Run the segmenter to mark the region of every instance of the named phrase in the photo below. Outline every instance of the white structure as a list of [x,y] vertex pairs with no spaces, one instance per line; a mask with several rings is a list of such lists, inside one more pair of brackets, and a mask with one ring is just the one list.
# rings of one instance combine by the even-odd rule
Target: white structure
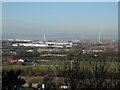
[[44,35],[44,42],[46,42],[45,32]]
[[102,31],[100,31],[100,33],[98,35],[98,42],[101,43],[101,35]]
[[27,50],[27,52],[33,52],[33,50]]
[[41,44],[29,43],[16,43],[12,45],[15,46],[22,46],[31,47],[29,46],[34,47],[45,47],[49,45]]
[[66,42],[47,42],[45,43],[14,43],[13,46],[20,46],[33,47],[57,47],[61,48],[64,47],[72,47],[72,43]]
[[64,89],[66,89],[70,87],[68,86],[62,86],[59,88]]
[[42,89],[45,89],[45,84],[42,84]]
[[24,62],[24,60],[23,59],[19,59],[18,62]]
[[[60,42],[59,41],[55,42],[57,41],[53,42],[46,42],[46,37],[44,32],[44,41],[40,42],[39,40],[36,44],[36,42],[29,43],[31,42],[25,43],[14,43],[13,46],[20,46],[33,47],[57,47],[61,48],[66,47],[72,47],[73,43],[67,42],[62,42],[64,41]],[[30,41],[28,40],[23,40],[26,41]],[[17,40],[20,41],[22,40]]]
[[29,42],[33,40],[29,40],[19,39],[15,39],[15,41],[20,41]]

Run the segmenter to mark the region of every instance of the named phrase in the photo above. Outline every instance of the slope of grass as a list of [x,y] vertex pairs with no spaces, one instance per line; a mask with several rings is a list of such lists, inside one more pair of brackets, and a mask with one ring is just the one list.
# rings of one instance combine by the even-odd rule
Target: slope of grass
[[[67,60],[63,61],[55,60],[52,60],[48,61],[41,61],[35,65],[29,65],[25,66],[13,64],[14,65],[3,65],[3,69],[9,70],[10,69],[22,69],[23,70],[28,68],[32,68],[34,70],[41,70],[39,69],[44,70],[49,68],[52,69],[56,69],[56,67],[61,67],[59,68],[66,66],[64,65],[69,66],[73,65],[72,64],[72,62]],[[79,66],[88,68],[94,66],[96,63],[92,61],[80,61],[77,63],[81,63],[79,64],[81,65]],[[106,64],[104,64],[110,68],[114,68],[112,69],[117,68],[120,66],[120,63],[118,62],[106,62]],[[99,62],[98,63],[99,65]]]

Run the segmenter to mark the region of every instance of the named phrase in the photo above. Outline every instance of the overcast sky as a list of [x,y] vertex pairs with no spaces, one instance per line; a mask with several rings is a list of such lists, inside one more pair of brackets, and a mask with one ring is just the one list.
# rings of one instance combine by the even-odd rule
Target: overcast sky
[[3,9],[2,13],[3,23],[2,22],[3,28],[3,35],[6,33],[19,34],[23,35],[22,34],[34,37],[34,35],[40,35],[44,33],[48,34],[49,35],[67,34],[69,35],[73,34],[78,35],[97,35],[102,29],[102,35],[107,36],[116,36],[117,38],[118,30],[118,3],[116,2],[17,2],[4,2],[3,4],[2,11]]

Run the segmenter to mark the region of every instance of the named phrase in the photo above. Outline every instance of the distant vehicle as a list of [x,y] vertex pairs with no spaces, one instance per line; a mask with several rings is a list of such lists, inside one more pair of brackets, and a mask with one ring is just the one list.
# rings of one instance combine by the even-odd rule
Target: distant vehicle
[[25,59],[19,59],[18,62],[32,62],[32,61]]
[[25,60],[21,59],[19,59],[18,62],[25,62]]

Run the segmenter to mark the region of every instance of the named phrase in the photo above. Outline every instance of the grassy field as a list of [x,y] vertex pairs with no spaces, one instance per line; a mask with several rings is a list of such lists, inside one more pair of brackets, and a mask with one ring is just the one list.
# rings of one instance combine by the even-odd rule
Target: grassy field
[[[24,73],[25,74],[21,77],[24,78],[27,83],[23,86],[26,86],[27,88],[28,84],[28,83],[32,82],[33,84],[33,86],[35,86],[39,83],[44,83],[44,78],[47,77],[48,74],[52,75],[54,76],[54,77],[53,81],[59,83],[57,82],[61,82],[61,78],[60,77],[56,77],[53,75],[57,75],[58,74],[59,76],[58,72],[55,71],[57,71],[56,68],[56,67],[61,68],[65,66],[63,65],[70,66],[70,68],[73,62],[67,60],[65,61],[52,60],[50,61],[40,61],[39,63],[31,65],[27,65],[25,66],[13,64],[14,65],[3,65],[3,69],[6,70],[15,69],[13,70],[22,69]],[[84,67],[88,69],[91,69],[92,66],[95,67],[93,66],[97,64],[95,62],[91,61],[92,62],[84,61],[80,61],[77,63],[80,63],[80,66],[84,68]],[[114,62],[106,62],[106,68],[107,66],[109,67],[109,71],[112,72],[116,71],[115,69],[119,67],[120,65],[120,63]],[[99,62],[97,63],[98,65],[99,63]],[[48,69],[49,68],[51,69]]]
[[[37,69],[42,70],[44,70],[48,68],[52,69],[56,69],[56,67],[60,67],[61,68],[65,66],[66,65],[67,66],[71,66],[73,62],[67,60],[65,61],[53,60],[49,60],[51,61],[40,61],[39,63],[31,65],[27,65],[25,66],[13,64],[14,65],[3,65],[3,69],[8,69],[6,70],[11,69],[22,69],[23,70],[28,68],[32,68],[34,70],[39,70]],[[95,62],[91,61],[92,62],[84,61],[79,61],[81,67],[87,67],[85,68],[90,67],[91,67],[95,65]],[[110,67],[108,68],[118,68],[120,65],[120,63],[116,62],[106,62],[106,64],[105,65]]]

